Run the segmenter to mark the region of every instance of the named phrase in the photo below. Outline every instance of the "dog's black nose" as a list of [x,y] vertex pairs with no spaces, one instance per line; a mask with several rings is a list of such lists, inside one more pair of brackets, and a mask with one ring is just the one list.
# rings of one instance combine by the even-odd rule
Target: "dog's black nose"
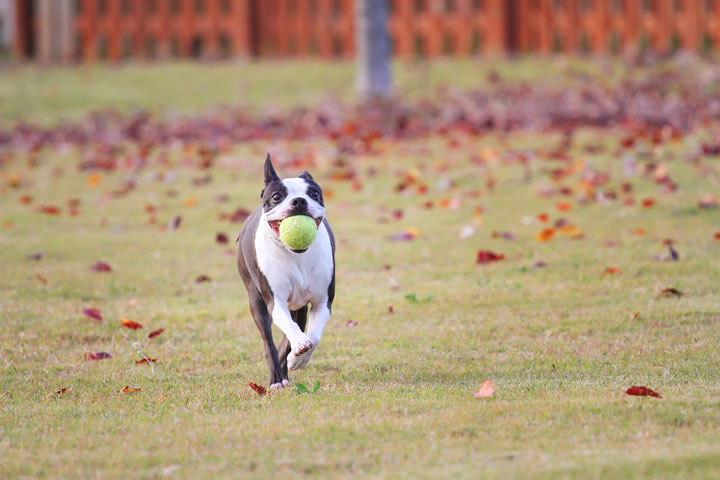
[[291,200],[291,206],[295,208],[304,208],[308,206],[306,199],[301,197],[298,197]]

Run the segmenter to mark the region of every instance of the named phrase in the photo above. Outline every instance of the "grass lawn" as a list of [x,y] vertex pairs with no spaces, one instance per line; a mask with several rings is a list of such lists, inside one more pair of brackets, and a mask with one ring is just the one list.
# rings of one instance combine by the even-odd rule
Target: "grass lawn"
[[[518,133],[471,137],[459,134],[411,141],[377,140],[377,154],[351,157],[359,183],[336,180],[331,162],[334,147],[324,140],[237,144],[220,154],[211,170],[195,169],[196,148],[169,148],[165,164],[155,160],[141,171],[83,172],[76,169],[82,154],[75,148],[45,149],[32,164],[19,152],[0,171],[0,477],[220,478],[257,477],[508,478],[720,478],[720,251],[718,210],[698,208],[699,198],[718,189],[718,157],[703,157],[704,170],[686,160],[686,153],[711,137],[712,125],[656,149],[642,140],[631,150],[646,161],[662,162],[680,189],[666,196],[650,176],[624,177],[622,156],[615,152],[624,131],[586,129],[575,135],[571,175],[554,185],[547,172],[558,165],[542,157],[561,141],[558,134]],[[258,205],[263,157],[268,150],[306,154],[315,161],[311,170],[326,192],[327,213],[337,237],[337,294],[330,323],[309,367],[291,375],[293,381],[322,385],[318,394],[299,394],[289,389],[261,398],[246,383],[268,384],[262,347],[235,264],[234,240],[241,227],[222,215]],[[347,100],[353,83],[350,64],[289,64],[90,67],[73,70],[13,70],[0,79],[0,110],[6,123],[22,118],[49,123],[115,102],[120,106],[172,107],[187,112],[226,102],[255,106],[311,104],[333,92]],[[431,72],[422,86],[453,82],[461,87],[480,82],[496,67],[508,80],[522,80],[538,67],[550,80],[564,68],[555,61],[480,63],[447,61],[423,67]],[[635,205],[624,205],[622,199],[580,203],[581,177],[589,168],[608,173],[610,180],[602,189],[620,192],[622,182],[633,182]],[[416,94],[423,89],[414,65],[397,66],[400,89]],[[528,170],[506,160],[509,151],[538,151]],[[573,225],[543,243],[535,236],[562,217]],[[631,385],[644,385],[662,393],[663,399],[623,395]],[[503,253],[506,259],[488,264],[476,264],[478,249]],[[386,237],[413,227],[421,232],[412,242],[392,242]],[[572,188],[572,195],[545,197],[537,192],[546,185]],[[680,261],[660,261],[654,256],[667,254],[664,239],[672,239]],[[484,380],[493,380],[494,398],[473,398]],[[132,176],[138,188],[123,196],[112,196]],[[101,308],[103,324],[83,316],[83,308]],[[112,265],[111,273],[92,272],[88,267],[100,260]],[[399,194],[394,186],[409,175],[418,180]],[[59,205],[61,215],[40,214],[40,205]],[[179,214],[183,221],[176,231],[161,228]],[[90,352],[109,352],[109,360],[85,360]],[[141,323],[142,330],[123,328],[121,317]],[[685,293],[679,298],[660,296],[669,286]],[[157,360],[152,367],[138,363],[140,352]],[[80,200],[77,215],[69,215],[70,198]],[[467,239],[458,236],[469,224],[477,230]],[[137,393],[118,393],[124,385],[140,386]],[[217,232],[227,233],[229,244],[216,243]],[[285,166],[280,175],[297,175],[298,169]],[[166,330],[152,340],[147,333],[160,327]],[[44,250],[40,261],[25,257]]]

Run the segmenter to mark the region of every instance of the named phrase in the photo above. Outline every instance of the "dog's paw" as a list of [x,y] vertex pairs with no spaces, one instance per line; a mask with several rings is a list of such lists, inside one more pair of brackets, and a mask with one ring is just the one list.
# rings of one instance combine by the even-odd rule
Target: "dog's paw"
[[294,347],[291,353],[295,355],[295,356],[299,356],[307,352],[313,348],[313,343],[307,336],[303,336],[303,337]]
[[282,382],[274,383],[270,384],[270,389],[274,390],[279,389],[285,388],[290,386],[290,382],[286,379],[283,379]]
[[313,353],[316,347],[314,346],[308,350],[304,353],[300,355],[296,355],[292,352],[288,355],[287,360],[288,369],[291,371],[295,371],[303,368],[307,366],[311,359]]

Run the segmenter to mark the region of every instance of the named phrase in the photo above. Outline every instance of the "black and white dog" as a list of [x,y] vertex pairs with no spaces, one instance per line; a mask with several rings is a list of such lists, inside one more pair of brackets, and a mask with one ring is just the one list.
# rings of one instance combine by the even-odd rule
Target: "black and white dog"
[[[308,364],[321,339],[323,330],[330,317],[335,290],[334,236],[325,215],[322,190],[307,171],[294,178],[279,179],[268,153],[264,168],[265,186],[261,193],[262,203],[245,222],[240,232],[238,252],[238,268],[248,293],[251,312],[264,342],[266,359],[270,370],[270,388],[288,387],[288,370],[298,370]],[[279,239],[279,224],[284,218],[295,215],[306,215],[315,219],[318,230],[315,241],[305,251],[292,251]],[[274,344],[271,326],[273,322],[284,334],[278,350]],[[312,305],[308,323],[308,307]]]

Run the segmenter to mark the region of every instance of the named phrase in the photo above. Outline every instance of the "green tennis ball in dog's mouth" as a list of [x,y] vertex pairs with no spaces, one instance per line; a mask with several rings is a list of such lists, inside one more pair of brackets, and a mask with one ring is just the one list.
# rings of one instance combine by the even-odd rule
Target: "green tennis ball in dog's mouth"
[[318,226],[313,218],[303,215],[298,215],[285,218],[280,224],[279,229],[279,237],[284,244],[289,248],[293,250],[306,250],[312,244],[316,237]]

